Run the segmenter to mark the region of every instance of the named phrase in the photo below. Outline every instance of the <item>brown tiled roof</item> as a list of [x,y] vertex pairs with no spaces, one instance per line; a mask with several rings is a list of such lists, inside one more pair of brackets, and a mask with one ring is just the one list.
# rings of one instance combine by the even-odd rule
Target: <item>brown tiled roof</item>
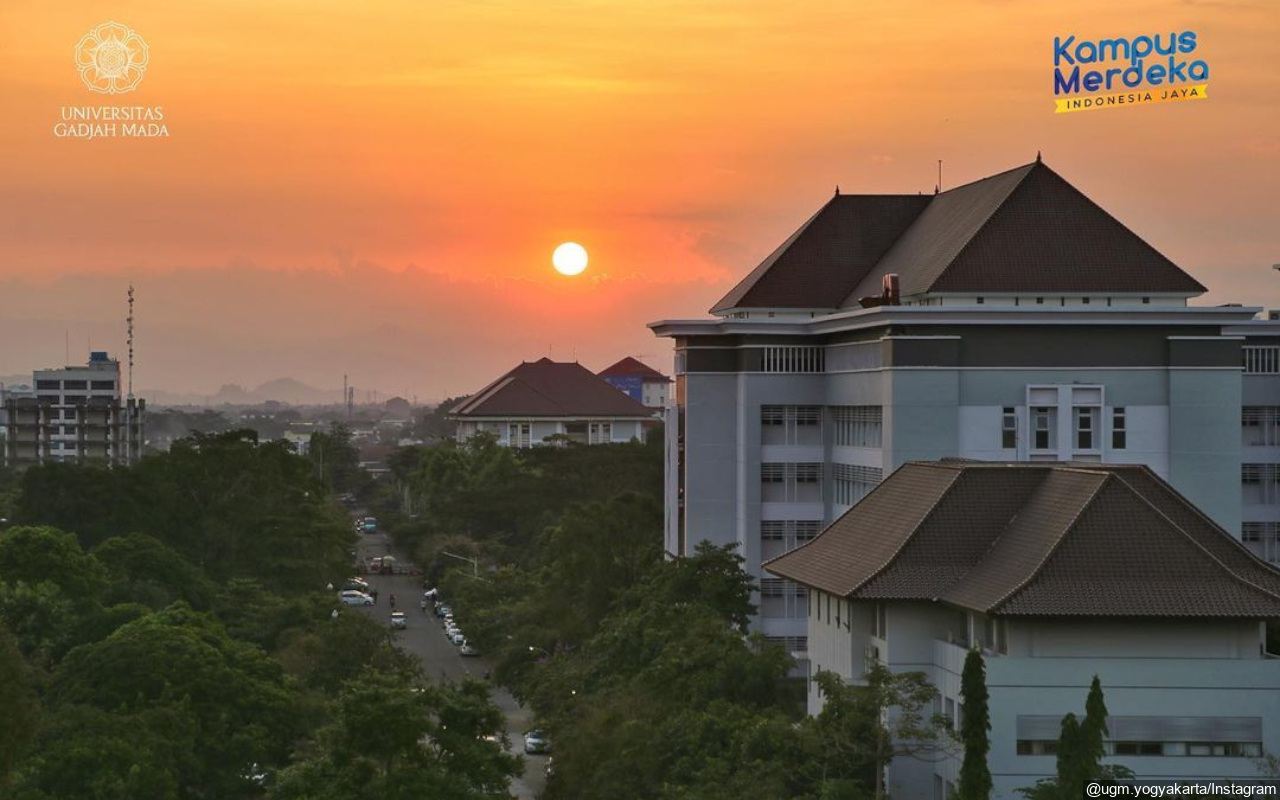
[[670,378],[655,369],[632,357],[628,356],[596,374],[603,378],[621,376],[641,376],[647,380],[671,382]]
[[813,541],[764,565],[769,572],[830,593],[860,599],[930,599],[995,615],[1280,618],[1280,571],[1260,560],[1144,467],[1089,464],[946,462],[906,464]]
[[902,296],[932,292],[967,293],[1029,292],[1201,294],[1205,288],[1043,163],[1038,161],[933,195],[836,196],[712,309],[715,313],[735,308],[814,308],[856,307],[860,297],[880,295],[883,275],[898,274]]
[[536,362],[525,362],[451,409],[451,415],[459,417],[611,417],[650,418],[655,413],[576,362],[556,362],[544,358]]
[[833,309],[865,276],[929,203],[931,198],[923,195],[836,195],[711,309],[713,313],[737,307]]

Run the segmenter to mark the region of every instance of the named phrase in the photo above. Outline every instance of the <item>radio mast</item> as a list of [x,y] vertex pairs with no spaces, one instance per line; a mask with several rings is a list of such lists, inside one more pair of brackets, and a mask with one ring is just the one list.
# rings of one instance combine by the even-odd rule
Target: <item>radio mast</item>
[[128,289],[127,344],[127,376],[128,390],[127,399],[133,399],[133,376],[134,354],[134,312],[135,292],[131,283]]

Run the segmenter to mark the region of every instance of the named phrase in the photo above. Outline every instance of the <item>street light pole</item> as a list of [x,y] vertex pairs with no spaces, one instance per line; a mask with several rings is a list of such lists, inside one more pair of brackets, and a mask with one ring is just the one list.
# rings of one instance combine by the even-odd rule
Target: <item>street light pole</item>
[[478,571],[478,560],[476,559],[454,554],[446,551],[441,551],[441,554],[449,557],[468,562],[473,566],[473,577],[479,578]]

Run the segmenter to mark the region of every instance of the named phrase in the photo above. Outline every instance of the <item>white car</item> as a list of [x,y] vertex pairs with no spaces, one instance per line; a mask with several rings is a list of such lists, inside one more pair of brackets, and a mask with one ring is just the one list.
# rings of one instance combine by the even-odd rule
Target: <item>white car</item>
[[340,600],[345,604],[351,606],[369,606],[374,605],[374,601],[371,596],[362,592],[355,590],[345,590],[340,593]]
[[526,754],[542,754],[550,752],[550,742],[545,733],[540,730],[532,730],[527,733],[524,740],[524,749]]
[[390,621],[391,628],[404,629],[407,627],[407,619],[405,613],[400,611],[391,612]]
[[460,646],[465,644],[466,638],[460,630],[455,630],[451,637],[452,644]]

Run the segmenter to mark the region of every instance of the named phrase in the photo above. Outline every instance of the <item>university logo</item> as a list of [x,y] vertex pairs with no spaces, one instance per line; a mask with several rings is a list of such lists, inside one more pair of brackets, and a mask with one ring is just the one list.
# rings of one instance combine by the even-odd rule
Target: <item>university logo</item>
[[142,79],[148,64],[148,45],[139,35],[126,26],[109,20],[97,26],[83,37],[76,46],[75,54],[76,64],[82,80],[91,91],[110,95],[126,93],[135,90]]

